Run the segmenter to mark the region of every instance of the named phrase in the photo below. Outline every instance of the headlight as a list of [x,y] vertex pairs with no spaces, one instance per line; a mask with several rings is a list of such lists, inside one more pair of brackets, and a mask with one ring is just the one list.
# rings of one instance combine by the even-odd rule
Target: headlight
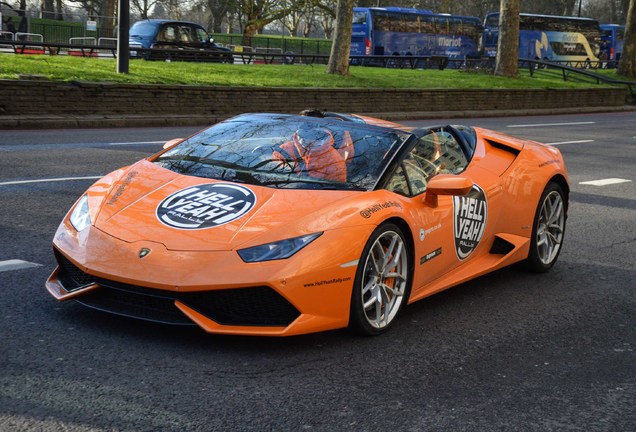
[[244,262],[259,262],[289,258],[321,235],[323,232],[316,233],[271,243],[248,248],[236,251]]
[[88,202],[88,198],[85,194],[78,202],[75,207],[70,217],[70,221],[77,231],[81,231],[88,227],[91,223]]

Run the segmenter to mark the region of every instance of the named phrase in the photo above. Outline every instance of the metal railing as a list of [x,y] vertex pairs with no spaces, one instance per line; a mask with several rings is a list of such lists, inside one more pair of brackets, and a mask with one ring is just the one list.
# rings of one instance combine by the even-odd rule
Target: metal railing
[[287,53],[315,55],[321,54],[328,55],[331,49],[332,41],[328,39],[309,39],[290,37],[260,35],[256,35],[248,38],[243,37],[243,35],[210,33],[216,43],[222,43],[225,45],[251,47],[253,51],[257,48],[271,49],[273,48],[280,49],[282,53]]
[[520,59],[520,67],[527,68],[531,77],[538,73],[549,74],[562,77],[564,81],[573,80],[589,82],[593,82],[599,84],[623,85],[627,87],[631,98],[631,103],[636,103],[636,82],[632,81],[613,78],[584,69],[578,68],[563,64],[563,62],[555,62],[527,59]]

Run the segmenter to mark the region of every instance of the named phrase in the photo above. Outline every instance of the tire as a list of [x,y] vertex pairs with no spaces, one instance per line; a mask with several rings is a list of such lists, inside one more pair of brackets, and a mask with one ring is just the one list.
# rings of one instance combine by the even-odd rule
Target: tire
[[565,228],[567,216],[567,200],[562,187],[558,184],[554,182],[549,182],[540,198],[534,219],[529,256],[524,263],[527,270],[537,273],[541,273],[549,271],[555,263],[561,250],[565,232]]
[[411,285],[411,253],[400,228],[390,222],[378,227],[371,235],[365,246],[359,262],[352,293],[349,328],[358,333],[366,335],[377,335],[387,331],[398,315],[403,306],[407,303]]

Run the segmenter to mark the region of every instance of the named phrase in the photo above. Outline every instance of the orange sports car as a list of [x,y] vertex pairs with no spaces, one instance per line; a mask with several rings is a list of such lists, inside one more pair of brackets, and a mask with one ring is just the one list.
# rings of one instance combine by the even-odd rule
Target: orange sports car
[[405,305],[512,263],[521,262],[531,271],[544,272],[554,266],[563,243],[569,196],[568,176],[562,156],[556,148],[484,129],[450,125],[417,129],[360,116],[324,113],[321,118],[274,114],[246,114],[221,122],[184,140],[170,141],[160,153],[108,174],[90,187],[65,217],[54,236],[53,247],[58,264],[45,286],[58,301],[74,300],[89,307],[125,316],[178,325],[196,325],[210,333],[287,336],[347,327],[372,336],[387,331]]

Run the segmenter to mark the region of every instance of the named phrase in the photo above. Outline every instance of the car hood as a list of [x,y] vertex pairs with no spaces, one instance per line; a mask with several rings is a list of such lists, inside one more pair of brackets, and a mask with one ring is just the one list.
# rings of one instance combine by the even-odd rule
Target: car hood
[[[93,226],[125,242],[148,241],[161,242],[167,249],[186,251],[219,251],[251,246],[322,231],[343,226],[352,215],[359,213],[359,205],[354,198],[366,193],[351,191],[328,191],[277,189],[212,180],[182,175],[165,169],[147,161],[142,161],[119,173],[118,179],[113,181],[107,194],[94,192],[101,197],[101,206]],[[104,189],[103,184],[98,187]]]

